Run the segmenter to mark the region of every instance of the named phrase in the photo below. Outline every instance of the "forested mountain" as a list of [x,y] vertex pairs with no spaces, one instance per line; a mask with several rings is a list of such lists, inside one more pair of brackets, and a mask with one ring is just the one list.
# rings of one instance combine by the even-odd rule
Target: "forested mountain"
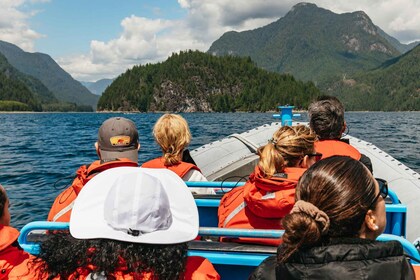
[[295,80],[292,75],[273,73],[259,68],[248,58],[242,58],[229,56],[219,57],[197,51],[189,51],[174,54],[164,62],[160,63],[134,67],[118,77],[105,91],[98,102],[98,110],[127,111],[173,111],[177,112],[212,111],[260,111],[275,110],[279,104],[292,104],[299,108],[306,108],[309,103],[321,93],[312,82],[303,82]]
[[31,91],[25,83],[27,81],[29,81],[29,77],[27,77],[14,68],[8,63],[6,58],[0,53],[0,111],[10,111],[14,110],[25,111],[42,111],[41,104],[39,97],[32,93]]
[[351,110],[382,110],[386,111],[403,110],[420,110],[420,46],[418,46],[401,56],[386,62],[380,67],[374,70],[343,78],[342,80],[333,84],[328,88],[328,92],[337,96],[346,104],[346,109]]
[[35,77],[45,85],[54,95],[58,100],[62,101],[75,103],[78,105],[88,105],[95,108],[99,96],[94,95],[79,82],[75,80],[66,72],[48,55],[40,53],[31,53],[25,52],[16,46],[12,44],[2,41],[0,41],[0,51],[7,59],[11,65],[22,73]]
[[395,57],[401,54],[388,40],[381,36],[377,28],[363,11],[349,13],[337,14],[309,3],[301,3],[294,6],[284,17],[266,26],[253,30],[241,32],[227,32],[212,44],[208,52],[217,55],[227,55],[250,56],[260,67],[272,71],[291,74],[298,79],[309,80],[319,84],[334,77],[340,78],[344,75],[352,74],[362,70],[368,70],[377,67],[387,60]]
[[59,101],[38,79],[20,72],[10,64],[8,62],[5,56],[0,53],[0,111],[92,111],[92,107],[87,105],[77,105],[74,103]]
[[112,83],[114,79],[101,79],[95,82],[87,82],[81,81],[81,84],[85,86],[89,91],[96,95],[102,95],[102,94],[108,86]]
[[389,35],[380,28],[381,27],[376,26],[379,34],[383,37],[392,45],[402,54],[406,53],[407,52],[415,47],[420,44],[420,41],[416,41],[408,44],[404,44],[400,42],[395,38]]

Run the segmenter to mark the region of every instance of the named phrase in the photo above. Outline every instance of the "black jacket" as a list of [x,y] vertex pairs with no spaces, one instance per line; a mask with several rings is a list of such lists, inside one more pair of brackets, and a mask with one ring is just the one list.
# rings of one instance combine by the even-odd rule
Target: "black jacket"
[[[413,269],[403,252],[402,246],[398,241],[382,242],[356,238],[350,239],[340,239],[325,245],[302,249],[295,253],[288,259],[286,263],[277,264],[276,257],[268,257],[253,273],[249,279],[337,279],[341,280],[376,279],[380,280],[395,279],[415,279]],[[281,254],[283,246],[279,246],[278,254]]]

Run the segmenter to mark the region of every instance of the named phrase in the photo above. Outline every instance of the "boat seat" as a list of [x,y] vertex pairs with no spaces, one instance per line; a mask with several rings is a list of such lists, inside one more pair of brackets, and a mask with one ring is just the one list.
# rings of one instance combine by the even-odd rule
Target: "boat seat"
[[[252,272],[263,260],[269,256],[275,255],[277,248],[268,246],[231,243],[224,243],[216,241],[190,241],[189,245],[188,256],[201,256],[210,260],[223,279],[247,279]],[[40,234],[49,230],[68,230],[69,223],[47,222],[32,222],[23,227],[18,240],[21,247],[26,251],[36,255],[39,251]],[[282,230],[263,230],[241,229],[230,229],[210,227],[200,227],[198,235],[219,237],[223,236],[230,237],[280,238],[284,231]],[[398,236],[387,234],[383,234],[377,238],[382,241],[398,240],[402,245],[405,251],[408,255],[416,259],[420,259],[420,255],[415,246],[405,239]],[[419,264],[412,261],[414,266]],[[32,232],[36,232],[34,236]],[[39,239],[36,240],[35,236]]]
[[[399,201],[396,193],[389,189],[389,193],[386,199],[386,212],[387,224],[384,233],[386,233],[406,237],[406,223],[407,207]],[[199,223],[201,227],[218,227],[218,209],[222,195],[223,194],[216,194],[214,195],[194,195],[195,201],[199,211]],[[185,182],[190,187],[204,187],[230,189],[245,184],[241,182]]]
[[189,250],[196,250],[218,252],[225,252],[248,253],[253,253],[272,254],[276,254],[277,250],[277,247],[273,246],[258,245],[250,244],[244,244],[232,242],[208,241],[195,240],[188,243]]

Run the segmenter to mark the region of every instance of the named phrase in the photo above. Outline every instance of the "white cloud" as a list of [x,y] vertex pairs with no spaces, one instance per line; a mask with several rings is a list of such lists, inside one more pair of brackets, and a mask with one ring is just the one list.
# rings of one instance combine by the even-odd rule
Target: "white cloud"
[[[0,0],[0,39],[14,44],[26,51],[34,51],[34,40],[44,36],[29,27],[28,19],[36,13],[36,11],[22,12],[21,7],[29,1],[22,0]],[[28,0],[31,2],[38,2],[42,1],[45,2],[49,0]]]
[[150,19],[134,16],[130,16],[121,21],[121,25],[123,29],[121,35],[117,38],[106,42],[93,40],[90,45],[90,53],[87,55],[82,55],[75,57],[66,57],[57,59],[59,64],[76,79],[83,80],[92,81],[103,78],[112,78],[123,72],[134,65],[163,61],[174,52],[189,49],[197,49],[204,50],[208,47],[207,43],[194,39],[185,21],[157,19]]

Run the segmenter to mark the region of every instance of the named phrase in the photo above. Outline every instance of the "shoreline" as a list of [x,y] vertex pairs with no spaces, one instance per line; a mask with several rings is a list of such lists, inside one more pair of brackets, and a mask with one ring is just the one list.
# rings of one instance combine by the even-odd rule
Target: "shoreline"
[[[206,112],[202,111],[192,112],[183,112],[161,111],[142,112],[136,111],[107,111],[85,112],[61,112],[57,111],[51,112],[24,111],[0,111],[0,114],[76,114],[74,113],[81,114],[149,114],[153,113],[160,114],[168,113],[181,114],[207,113],[211,114],[224,113],[279,113],[279,111],[269,111],[261,112],[257,111],[251,112],[244,111],[226,112]],[[420,112],[420,111],[346,111],[346,113],[372,113],[376,112],[393,113],[399,113],[397,112],[403,113],[405,112],[416,113]],[[293,110],[293,113],[303,113],[307,112],[307,110]]]

